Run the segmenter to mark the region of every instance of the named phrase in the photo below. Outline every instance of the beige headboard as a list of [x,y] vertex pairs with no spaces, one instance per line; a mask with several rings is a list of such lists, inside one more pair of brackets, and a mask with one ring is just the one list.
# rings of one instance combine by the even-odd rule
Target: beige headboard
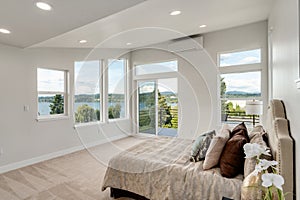
[[285,184],[283,186],[284,193],[288,193],[286,196],[286,200],[290,200],[295,199],[294,174],[294,141],[290,134],[289,127],[289,123],[287,119],[284,105],[282,101],[278,100],[271,100],[268,108],[267,123],[265,127],[268,134],[269,139],[269,143],[272,153],[273,157],[279,162],[279,173],[283,176],[285,180]]

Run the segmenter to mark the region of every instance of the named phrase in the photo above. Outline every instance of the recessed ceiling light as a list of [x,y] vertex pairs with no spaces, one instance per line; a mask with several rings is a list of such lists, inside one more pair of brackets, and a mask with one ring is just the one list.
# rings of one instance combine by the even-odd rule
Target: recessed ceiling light
[[172,11],[170,14],[171,16],[175,16],[181,14],[181,11],[177,10],[176,11]]
[[204,28],[208,26],[204,24],[199,26],[200,28]]
[[129,42],[127,43],[125,44],[127,45],[131,45],[133,44]]
[[36,5],[37,7],[43,10],[49,11],[53,8],[48,4],[43,2],[37,2]]
[[78,42],[82,44],[87,43],[87,40],[81,40]]
[[6,34],[10,34],[12,32],[6,29],[1,28],[0,31],[0,33]]

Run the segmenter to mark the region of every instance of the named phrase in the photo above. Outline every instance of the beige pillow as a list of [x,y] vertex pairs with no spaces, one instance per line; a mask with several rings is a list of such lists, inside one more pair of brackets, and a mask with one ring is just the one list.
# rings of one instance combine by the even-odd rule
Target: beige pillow
[[261,125],[257,125],[259,126],[256,126],[250,131],[248,135],[249,135],[250,141],[254,135],[258,133],[263,133],[264,131],[263,127]]
[[210,169],[218,165],[220,156],[221,156],[223,149],[226,143],[229,139],[230,135],[230,130],[228,124],[227,126],[223,126],[223,127],[220,133],[213,137],[213,138],[207,151],[203,165],[203,169],[205,170]]
[[[244,168],[244,177],[247,177],[253,170],[254,172],[255,166],[257,161],[256,158],[247,158],[245,159]],[[250,143],[256,143],[261,145],[267,147],[267,145],[263,139],[263,135],[265,134],[263,130],[261,131],[263,132],[256,132],[252,137],[250,141]],[[260,159],[272,160],[272,156],[261,155]]]

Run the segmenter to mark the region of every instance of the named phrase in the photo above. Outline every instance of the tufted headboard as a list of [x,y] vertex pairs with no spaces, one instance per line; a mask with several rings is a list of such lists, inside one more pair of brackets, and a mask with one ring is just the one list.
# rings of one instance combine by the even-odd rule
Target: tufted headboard
[[290,200],[295,199],[294,172],[294,164],[295,160],[294,153],[294,141],[290,134],[289,123],[287,119],[284,105],[282,101],[273,99],[275,100],[271,100],[268,108],[267,123],[265,127],[268,134],[270,148],[273,156],[279,163],[278,167],[279,173],[283,176],[285,180],[285,184],[283,185],[283,189],[284,193],[288,193],[286,196],[286,200]]

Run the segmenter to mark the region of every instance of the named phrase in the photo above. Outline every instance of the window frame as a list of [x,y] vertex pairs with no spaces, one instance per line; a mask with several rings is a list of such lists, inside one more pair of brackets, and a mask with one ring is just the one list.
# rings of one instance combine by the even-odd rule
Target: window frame
[[[36,73],[37,81],[37,121],[41,121],[56,120],[65,119],[69,118],[69,94],[69,79],[70,79],[69,75],[69,71],[65,69],[50,68],[42,67],[37,67]],[[39,81],[38,74],[38,70],[40,69],[56,71],[59,71],[64,73],[64,92],[56,91],[40,91],[38,88]],[[63,95],[64,103],[64,113],[60,114],[39,115],[39,96],[40,94],[47,95],[54,95],[59,94]]]
[[[129,114],[128,92],[129,94],[128,85],[128,67],[129,63],[128,59],[124,58],[120,58],[116,59],[112,58],[108,58],[107,60],[106,58],[106,73],[102,74],[106,77],[105,83],[104,85],[106,86],[105,91],[105,96],[107,97],[105,103],[104,108],[105,106],[105,114],[103,113],[105,116],[106,121],[110,122],[129,119]],[[109,72],[108,74],[109,68],[109,60],[124,60],[124,100],[124,109],[125,115],[124,117],[109,119],[108,113],[109,109],[108,94],[109,96],[109,83],[108,85],[109,77]]]
[[[129,105],[128,101],[129,87],[128,72],[129,62],[128,58],[124,57],[120,57],[122,58],[112,58],[98,59],[79,61],[74,61],[74,77],[73,98],[72,107],[74,127],[82,127],[96,125],[103,124],[116,121],[128,120],[129,118]],[[100,106],[100,119],[99,121],[95,121],[83,123],[76,123],[75,118],[75,112],[74,108],[75,100],[75,63],[78,62],[84,62],[86,61],[99,61],[99,65],[100,69],[99,71],[100,75],[99,82]],[[109,60],[124,60],[124,69],[125,79],[124,83],[125,87],[124,89],[125,95],[124,99],[125,107],[125,117],[121,118],[111,119],[108,118],[108,66]]]
[[[217,55],[217,65],[219,69],[226,68],[237,67],[241,68],[255,66],[256,64],[256,67],[261,66],[261,65],[263,62],[262,51],[262,47],[258,47],[256,48],[245,48],[233,50],[227,51],[218,52]],[[221,59],[220,58],[221,54],[235,53],[249,51],[256,50],[259,49],[260,49],[260,63],[244,64],[240,64],[225,66],[220,66],[221,62],[220,64]]]
[[[160,60],[152,61],[140,63],[134,63],[133,66],[132,74],[133,78],[132,77],[134,92],[134,101],[132,101],[132,111],[134,118],[135,116],[133,130],[135,134],[140,134],[146,136],[150,136],[151,138],[151,134],[147,134],[139,132],[139,99],[138,94],[139,82],[150,81],[155,81],[157,85],[157,83],[158,79],[163,79],[176,78],[177,84],[177,98],[179,98],[179,68],[180,68],[178,59],[176,58],[172,58],[174,59]],[[144,65],[148,64],[157,63],[169,62],[171,61],[177,61],[177,71],[154,73],[139,75],[136,74],[136,66],[140,65]],[[180,118],[178,117],[178,130],[180,130],[181,123],[180,122]],[[178,116],[181,114],[180,111],[180,105],[178,102]],[[156,98],[156,108],[158,103]],[[156,118],[156,122],[157,124],[157,120]]]
[[[263,95],[263,76],[264,78],[263,71],[263,62],[264,64],[263,57],[263,51],[262,53],[263,48],[262,47],[258,47],[256,48],[246,48],[229,51],[218,52],[217,55],[217,65],[219,72],[218,77],[219,83],[218,92],[218,96],[220,107],[220,115],[221,117],[222,105],[221,107],[221,103],[224,99],[225,101],[232,100],[237,100],[246,101],[255,99],[256,100],[262,101],[264,100]],[[249,72],[260,72],[260,89],[261,93],[260,97],[253,97],[233,98],[225,98],[221,97],[220,91],[221,87],[220,81],[221,79],[221,75],[224,74],[242,73],[246,73]],[[246,64],[235,65],[227,66],[220,66],[220,58],[221,54],[228,53],[233,53],[247,51],[254,50],[256,49],[260,49],[260,63]],[[220,120],[222,124],[222,120],[220,119]]]
[[[103,96],[104,92],[104,75],[105,59],[95,59],[91,60],[75,61],[74,62],[74,68],[73,66],[74,71],[73,82],[74,82],[73,93],[72,109],[73,115],[73,121],[75,125],[75,127],[80,127],[93,125],[98,124],[102,124],[105,122],[105,118],[103,113],[104,105],[103,105],[104,103],[105,105]],[[85,123],[77,123],[75,117],[75,93],[76,87],[75,68],[75,63],[78,62],[88,62],[90,61],[98,61],[99,65],[99,87],[100,103],[99,101],[100,107],[99,105],[100,113],[100,120],[87,122]]]

